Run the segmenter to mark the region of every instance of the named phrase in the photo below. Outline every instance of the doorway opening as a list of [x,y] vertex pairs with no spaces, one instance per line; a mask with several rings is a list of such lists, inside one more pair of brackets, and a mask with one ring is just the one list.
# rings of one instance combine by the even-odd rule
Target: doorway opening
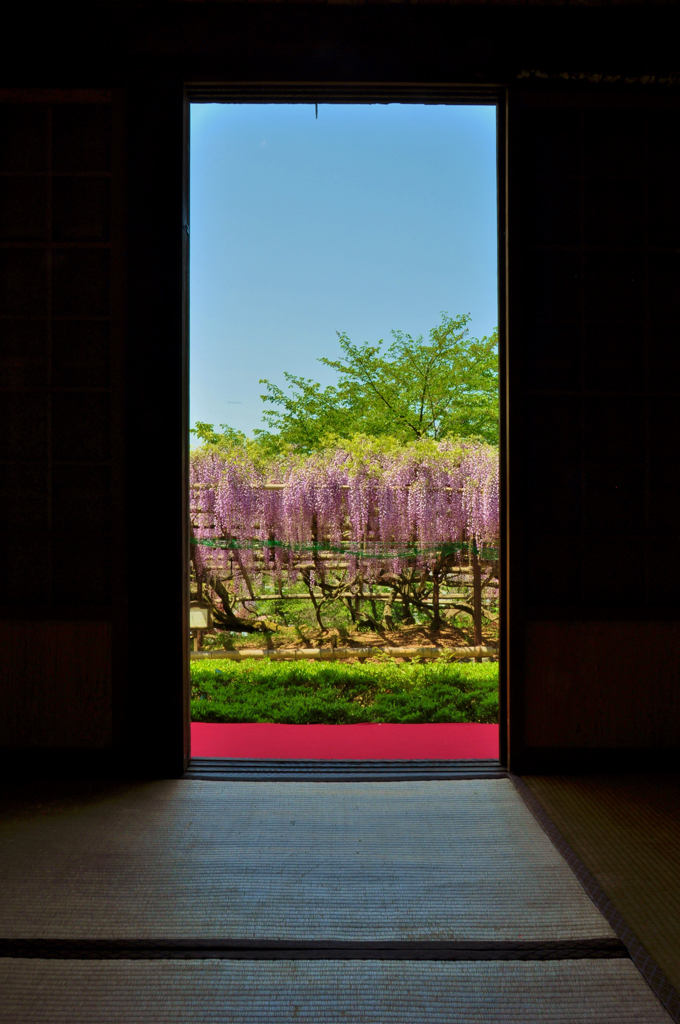
[[191,568],[192,749],[195,757],[485,760],[498,757],[498,653],[500,648],[497,113],[495,103],[192,103],[190,140]]

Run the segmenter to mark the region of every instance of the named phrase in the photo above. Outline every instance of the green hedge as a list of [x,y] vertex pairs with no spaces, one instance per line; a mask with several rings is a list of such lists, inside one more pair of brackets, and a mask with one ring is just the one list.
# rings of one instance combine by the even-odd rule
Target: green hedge
[[492,724],[498,721],[498,663],[458,663],[442,661],[398,664],[390,660],[377,663],[351,664],[336,662],[240,662],[212,659],[192,662],[192,720],[198,722],[264,722],[294,724],[344,724],[368,722],[397,723],[475,722]]

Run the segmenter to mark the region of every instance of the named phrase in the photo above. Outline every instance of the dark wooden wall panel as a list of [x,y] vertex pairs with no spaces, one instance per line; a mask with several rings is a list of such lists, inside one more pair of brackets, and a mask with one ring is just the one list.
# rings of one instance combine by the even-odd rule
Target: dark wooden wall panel
[[680,747],[679,675],[677,661],[680,614],[680,479],[675,471],[680,443],[680,223],[673,174],[680,148],[680,104],[671,97],[547,95],[515,95],[510,120],[511,283],[510,288],[510,445],[512,605],[511,760],[516,770],[529,769],[543,747],[542,771],[550,767],[550,748],[572,748],[576,767],[580,750]]
[[[106,606],[111,604],[111,524],[106,513],[111,499],[111,439],[112,393],[110,338],[112,304],[110,267],[112,146],[111,104],[109,95],[82,93],[84,102],[32,102],[27,92],[24,102],[0,102],[0,410],[3,447],[0,457],[0,474],[3,511],[12,527],[0,536],[0,604],[15,612],[17,604]],[[24,535],[29,522],[32,535]]]
[[0,620],[3,687],[0,696],[0,746],[25,751],[111,750],[113,742],[113,623],[120,615],[121,531],[111,512],[122,505],[122,378],[112,346],[112,327],[120,332],[121,308],[120,287],[113,287],[111,266],[114,244],[114,150],[112,93],[105,91],[0,91],[0,430],[4,440],[0,456],[0,497],[4,526],[0,540]]
[[125,369],[128,448],[126,463],[126,491],[131,497],[126,509],[131,609],[150,601],[154,644],[153,670],[149,672],[149,629],[131,627],[128,677],[131,696],[126,727],[130,752],[143,771],[172,775],[183,772],[189,753],[189,609],[188,348],[185,284],[188,220],[185,205],[185,148],[188,143],[187,105],[181,79],[149,76],[137,83],[136,95],[127,110],[128,190],[127,332]]
[[526,745],[532,747],[601,749],[606,748],[641,749],[680,747],[680,623],[639,621],[619,622],[543,622],[531,622],[528,628],[525,704]]
[[112,648],[110,623],[50,621],[43,622],[3,620],[0,624],[0,673],[4,683],[2,712],[0,716],[0,747],[12,750],[107,750],[112,746]]

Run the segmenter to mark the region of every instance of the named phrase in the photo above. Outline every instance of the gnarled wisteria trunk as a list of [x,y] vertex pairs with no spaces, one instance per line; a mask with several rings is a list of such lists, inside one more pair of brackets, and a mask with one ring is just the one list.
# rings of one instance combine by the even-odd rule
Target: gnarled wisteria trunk
[[[279,591],[283,581],[305,581],[321,626],[320,607],[330,600],[343,600],[354,619],[361,600],[367,600],[365,588],[375,585],[392,589],[392,600],[385,600],[387,616],[395,599],[407,610],[420,607],[432,615],[434,627],[441,625],[440,595],[442,584],[465,564],[473,569],[475,597],[469,610],[474,613],[476,643],[481,642],[481,587],[493,596],[497,583],[497,549],[499,529],[499,474],[497,449],[483,444],[446,441],[420,443],[387,452],[369,450],[358,458],[356,451],[336,450],[259,469],[243,450],[227,453],[214,449],[196,449],[191,460],[192,557],[197,579],[212,585],[219,579],[220,590],[243,602],[255,599],[266,581],[276,581]],[[481,565],[491,569],[483,581]]]

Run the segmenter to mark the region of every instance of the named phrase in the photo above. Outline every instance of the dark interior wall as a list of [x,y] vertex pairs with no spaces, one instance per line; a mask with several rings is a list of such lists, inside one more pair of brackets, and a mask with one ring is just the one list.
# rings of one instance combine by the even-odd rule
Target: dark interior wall
[[[0,297],[3,454],[1,464],[3,525],[0,585],[0,676],[1,682],[0,745],[20,769],[83,765],[88,770],[153,770],[162,774],[182,771],[186,739],[186,529],[181,509],[185,492],[186,384],[183,337],[182,230],[184,98],[182,84],[154,81],[142,89],[26,88],[0,90]],[[153,666],[143,655],[154,644]]]
[[186,348],[184,342],[183,258],[188,244],[183,178],[186,165],[186,82],[430,83],[508,89],[508,300],[504,454],[509,473],[504,593],[509,619],[504,677],[512,768],[577,766],[613,751],[675,751],[679,744],[676,581],[678,498],[672,467],[679,438],[675,392],[677,147],[672,15],[667,9],[553,10],[436,5],[130,4],[122,2],[64,8],[36,26],[28,13],[5,36],[0,101],[0,286],[3,516],[0,615],[0,743],[11,763],[179,775],[188,753],[186,617]]
[[643,762],[664,749],[670,762],[680,744],[680,698],[678,566],[680,489],[675,471],[680,437],[680,384],[678,379],[680,206],[675,182],[680,171],[680,106],[673,96],[517,94],[512,107],[510,175],[515,197],[511,215],[510,355],[513,400],[511,412],[511,535],[516,541],[511,554],[516,678],[525,692],[515,691],[514,763],[539,768],[543,764],[608,764],[615,749],[620,762]]
[[0,658],[4,698],[0,720],[0,746],[10,749],[81,749],[102,755],[113,743],[112,677],[114,608],[124,592],[122,530],[123,411],[121,257],[117,210],[120,170],[114,159],[114,104],[109,90],[0,91],[0,314],[2,330],[0,361],[2,448],[2,573],[0,577]]

